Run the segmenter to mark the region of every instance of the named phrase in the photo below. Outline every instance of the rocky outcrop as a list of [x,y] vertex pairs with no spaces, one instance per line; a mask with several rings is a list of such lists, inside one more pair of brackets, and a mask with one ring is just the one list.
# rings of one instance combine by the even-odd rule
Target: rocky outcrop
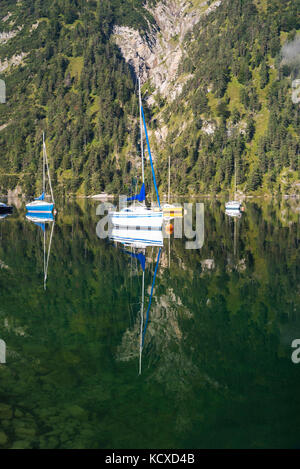
[[10,40],[12,38],[16,36],[19,31],[18,30],[14,30],[14,31],[5,32],[1,32],[0,35],[0,44],[4,44]]
[[134,68],[135,73],[141,77],[141,82],[143,83],[150,79],[151,83],[162,96],[172,100],[180,93],[184,84],[189,77],[182,76],[178,81],[178,67],[185,53],[183,45],[185,35],[198,23],[202,15],[209,13],[220,5],[221,1],[217,1],[208,6],[206,0],[196,6],[191,0],[166,0],[160,2],[154,7],[146,6],[146,9],[151,13],[155,20],[155,26],[149,25],[150,33],[146,36],[142,37],[138,31],[128,27],[116,26],[114,30],[114,38],[127,62]]
[[23,52],[21,54],[17,55],[15,55],[9,59],[5,58],[2,62],[0,59],[0,72],[2,72],[6,70],[8,68],[12,66],[17,66],[21,64],[23,60],[28,54]]
[[0,132],[6,128],[9,124],[10,123],[6,123],[2,125],[0,125]]
[[[4,44],[17,35],[23,29],[24,25],[20,25],[22,26],[18,26],[17,29],[9,31],[6,31],[0,32],[0,44]],[[8,19],[9,17],[8,15],[6,18]],[[1,21],[5,21],[5,18],[4,19]]]

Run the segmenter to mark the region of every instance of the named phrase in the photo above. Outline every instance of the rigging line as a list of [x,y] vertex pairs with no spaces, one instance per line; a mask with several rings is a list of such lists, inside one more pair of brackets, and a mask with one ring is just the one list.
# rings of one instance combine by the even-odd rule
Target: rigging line
[[45,195],[45,135],[43,131],[43,192]]
[[48,177],[50,189],[52,201],[54,204],[54,199],[52,187],[50,174],[48,160],[47,154],[45,140],[43,143],[45,154],[47,170]]
[[142,338],[142,347],[144,344],[144,340],[147,327],[149,319],[149,313],[151,305],[153,292],[154,288],[155,281],[159,263],[161,251],[161,249],[160,247],[158,254],[155,270],[152,284],[150,298],[146,315],[146,320]]
[[142,116],[142,110],[141,112],[142,107],[141,92],[141,88],[140,77],[138,78],[139,90],[139,95],[140,121],[140,136],[141,148],[142,166],[142,181],[144,184],[144,156],[143,137]]
[[143,269],[142,284],[142,298],[140,314],[141,318],[140,335],[140,348],[139,367],[139,373],[141,376],[142,368],[142,357],[143,341],[143,337],[144,317],[144,284],[145,276],[145,272]]
[[155,175],[152,158],[150,146],[146,124],[145,119],[143,108],[142,104],[141,106],[141,110],[144,126],[145,134],[147,145],[150,162],[152,171],[153,179],[153,181],[157,197],[159,206],[159,208],[161,208],[160,204],[160,200],[157,187]]

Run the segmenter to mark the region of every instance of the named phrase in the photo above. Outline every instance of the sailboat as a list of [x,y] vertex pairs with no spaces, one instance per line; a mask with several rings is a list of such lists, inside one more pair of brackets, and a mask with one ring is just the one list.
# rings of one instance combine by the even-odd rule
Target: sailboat
[[[162,229],[163,219],[163,213],[161,209],[159,196],[157,187],[151,152],[148,135],[141,97],[141,89],[140,78],[138,78],[139,96],[140,122],[141,153],[142,159],[142,185],[139,194],[127,198],[127,202],[132,200],[133,204],[118,211],[114,211],[109,214],[112,225],[120,227],[147,227],[153,229]],[[158,210],[147,208],[145,204],[146,193],[145,189],[144,170],[144,157],[143,134],[143,127],[144,127],[147,146],[152,172],[154,185],[156,193],[159,208]]]
[[[230,200],[232,201],[228,201],[225,205],[225,209],[231,211],[240,211],[242,207],[242,205],[240,202],[235,200]],[[235,187],[234,196],[236,196],[236,187],[237,183],[236,170],[236,158],[234,159],[235,171]]]
[[[44,280],[43,284],[44,286],[44,290],[46,290],[47,279],[48,275],[48,268],[51,249],[54,230],[55,222],[54,216],[51,214],[36,213],[34,214],[27,214],[26,219],[34,223],[42,229],[43,233],[43,239],[44,261]],[[46,225],[51,223],[51,227],[50,238],[47,253],[46,252]]]
[[[140,317],[139,360],[139,373],[141,376],[142,370],[142,354],[144,346],[145,338],[149,321],[150,316],[150,312],[154,290],[155,282],[159,264],[160,260],[161,251],[162,247],[159,247],[155,268],[153,278],[150,295],[146,312],[145,315],[145,279],[146,257],[146,248],[150,246],[155,247],[158,245],[155,242],[151,244],[151,233],[149,233],[148,238],[148,244],[145,243],[143,244],[139,242],[127,242],[126,244],[122,242],[121,243],[127,247],[125,248],[130,248],[130,250],[124,250],[125,253],[129,255],[133,258],[137,259],[142,269],[142,279],[141,298]],[[114,241],[118,243],[121,242],[116,238],[117,239],[110,238]]]
[[[27,204],[26,208],[29,213],[49,214],[53,213],[54,203],[55,205],[49,169],[48,160],[45,141],[45,136],[43,131],[43,192],[41,196],[37,198],[32,202]],[[46,168],[47,172],[50,190],[51,198],[51,202],[45,201],[46,194],[45,189],[46,191]]]

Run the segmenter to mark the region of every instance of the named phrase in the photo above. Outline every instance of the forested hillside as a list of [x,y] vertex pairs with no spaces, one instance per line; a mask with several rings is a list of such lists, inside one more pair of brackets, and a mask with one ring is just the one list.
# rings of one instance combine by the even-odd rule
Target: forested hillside
[[[141,0],[104,0],[98,1],[72,0],[1,0],[0,21],[0,78],[5,80],[7,88],[7,104],[0,104],[0,193],[19,185],[28,195],[41,188],[41,134],[45,130],[54,188],[59,194],[91,194],[103,191],[114,193],[132,190],[132,180],[139,174],[138,109],[135,71],[126,61],[117,45],[113,34],[115,25],[125,26],[138,31],[145,42],[150,41],[152,32],[157,29],[151,9],[159,0],[148,2],[147,10]],[[299,105],[292,102],[292,80],[297,78],[297,65],[284,60],[281,47],[294,41],[300,28],[299,11],[300,1],[262,0],[223,0],[208,14],[203,17],[185,37],[182,47],[185,52],[178,69],[178,81],[182,75],[189,78],[175,99],[162,98],[149,79],[142,87],[145,99],[153,95],[155,103],[146,107],[160,191],[165,192],[167,188],[168,159],[171,154],[172,191],[179,193],[214,193],[233,188],[235,163],[239,190],[244,192],[285,193],[299,193],[299,142],[300,128]],[[202,8],[202,1],[190,0],[191,9]],[[167,129],[162,140],[155,137],[163,126]]]

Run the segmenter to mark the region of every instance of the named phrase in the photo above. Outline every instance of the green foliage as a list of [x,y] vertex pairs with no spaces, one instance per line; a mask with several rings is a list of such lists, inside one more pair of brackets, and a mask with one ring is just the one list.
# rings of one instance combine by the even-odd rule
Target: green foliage
[[[110,36],[116,24],[134,27],[148,40],[149,26],[155,22],[140,0],[117,0],[85,1],[55,0],[14,2],[7,0],[2,2],[4,14],[11,12],[10,21],[0,23],[3,31],[15,30],[18,25],[22,31],[0,47],[0,56],[10,59],[16,54],[27,53],[19,67],[9,67],[1,76],[7,81],[7,105],[0,105],[0,179],[2,191],[20,185],[32,195],[40,185],[41,131],[46,130],[49,157],[56,190],[60,194],[108,191],[119,192],[128,187],[139,166],[138,119],[138,106],[132,70],[124,60]],[[178,73],[193,74],[178,98],[171,102],[157,94],[154,107],[145,110],[147,121],[152,130],[167,124],[169,137],[156,148],[159,190],[166,190],[169,154],[172,161],[172,192],[218,191],[231,187],[233,161],[238,165],[240,190],[256,186],[250,177],[257,167],[261,170],[260,185],[268,179],[267,192],[281,188],[280,175],[284,168],[299,172],[299,138],[300,130],[299,107],[291,101],[291,80],[294,72],[290,65],[280,64],[280,46],[283,37],[292,40],[300,26],[297,11],[299,1],[266,0],[262,3],[251,0],[224,0],[218,8],[203,18],[187,38],[183,48],[187,51]]]
[[[123,169],[125,162],[122,152],[126,144],[132,151],[132,158],[136,155],[136,141],[131,135],[136,135],[137,101],[133,96],[134,88],[131,71],[122,58],[118,49],[110,39],[114,24],[123,24],[140,29],[146,35],[149,22],[154,22],[150,14],[143,9],[140,1],[132,0],[130,9],[126,0],[106,0],[99,2],[60,0],[30,2],[26,0],[17,5],[6,2],[3,11],[12,12],[12,20],[22,22],[22,32],[0,47],[1,56],[9,58],[21,51],[29,55],[24,60],[24,66],[7,70],[4,75],[7,85],[7,105],[0,105],[0,127],[4,122],[9,124],[0,134],[0,144],[1,154],[5,155],[0,161],[0,172],[3,189],[19,184],[33,194],[42,177],[39,171],[41,160],[41,132],[45,129],[51,169],[56,192],[61,194],[76,193],[83,186],[88,193],[110,189],[119,192],[130,176]],[[32,24],[36,24],[37,28],[31,29]]]

